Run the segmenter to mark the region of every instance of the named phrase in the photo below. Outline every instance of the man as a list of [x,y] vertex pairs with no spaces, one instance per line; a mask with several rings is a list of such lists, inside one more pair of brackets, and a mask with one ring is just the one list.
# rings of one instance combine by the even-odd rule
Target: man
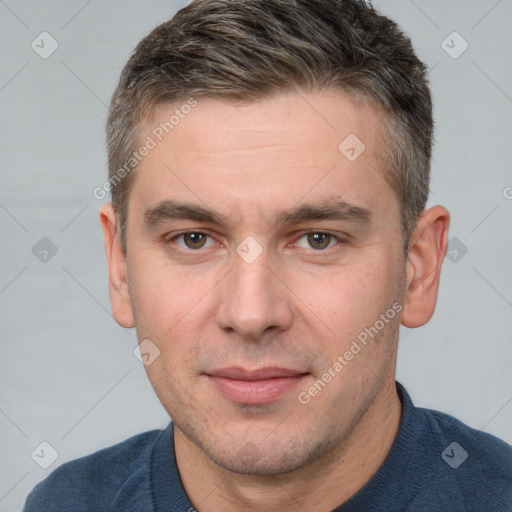
[[512,511],[512,447],[439,412],[415,408],[395,374],[399,326],[419,327],[433,316],[448,234],[449,212],[440,205],[425,209],[429,188],[429,171],[433,131],[432,108],[425,67],[395,23],[375,12],[366,2],[353,0],[196,0],[146,37],[126,65],[111,103],[107,127],[111,202],[102,206],[100,215],[109,267],[110,294],[114,316],[122,327],[136,327],[148,377],[172,421],[168,429],[140,434],[118,445],[61,466],[29,495],[25,511],[290,511]]

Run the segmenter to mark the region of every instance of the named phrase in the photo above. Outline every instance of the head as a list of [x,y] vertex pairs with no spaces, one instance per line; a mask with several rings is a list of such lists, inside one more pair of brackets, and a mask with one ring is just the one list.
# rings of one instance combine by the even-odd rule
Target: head
[[[138,46],[124,69],[110,107],[107,136],[112,204],[103,205],[101,216],[109,261],[111,299],[116,320],[125,327],[136,327],[139,340],[149,340],[160,355],[145,367],[154,389],[178,428],[215,462],[229,470],[262,474],[288,472],[303,466],[348,437],[393,379],[400,322],[413,328],[428,321],[434,311],[449,214],[439,207],[426,212],[433,127],[431,99],[423,63],[416,57],[409,40],[392,21],[378,14],[366,2],[353,0],[196,0],[149,34]],[[247,370],[277,367],[295,371],[301,376],[278,385],[274,396],[255,403],[232,394],[217,373],[229,367]]]
[[[111,103],[107,126],[109,176],[113,204],[118,217],[120,240],[126,250],[126,228],[129,198],[139,160],[132,155],[146,143],[141,137],[141,128],[149,121],[156,107],[175,103],[179,109],[188,110],[191,99],[213,98],[236,102],[252,102],[289,91],[319,91],[331,88],[342,91],[360,103],[372,104],[381,113],[376,127],[384,142],[377,169],[395,192],[400,208],[405,252],[416,222],[424,209],[429,195],[430,167],[433,133],[432,103],[424,64],[416,57],[410,41],[391,20],[378,14],[365,2],[359,0],[267,1],[217,1],[203,0],[193,2],[157,28],[141,41],[124,69]],[[182,113],[177,112],[173,120],[166,120],[168,125],[151,136],[157,141],[176,127]]]

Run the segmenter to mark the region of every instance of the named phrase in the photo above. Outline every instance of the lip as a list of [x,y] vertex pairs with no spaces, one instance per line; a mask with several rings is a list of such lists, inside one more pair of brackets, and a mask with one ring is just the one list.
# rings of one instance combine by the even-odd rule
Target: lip
[[238,367],[230,367],[212,371],[206,374],[213,386],[226,398],[236,403],[256,405],[269,403],[274,401],[286,394],[299,384],[309,373],[287,368],[271,367],[249,370]]

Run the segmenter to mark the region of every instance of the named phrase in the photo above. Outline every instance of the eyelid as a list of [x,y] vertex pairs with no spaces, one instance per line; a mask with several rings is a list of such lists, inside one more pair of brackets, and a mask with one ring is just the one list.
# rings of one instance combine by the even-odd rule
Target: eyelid
[[[202,234],[211,239],[215,242],[218,243],[216,239],[206,230],[202,229],[190,229],[188,230],[180,231],[171,235],[164,236],[164,241],[167,245],[172,242],[175,243],[176,239],[190,233],[198,234]],[[212,246],[202,247],[197,249],[185,248],[178,246],[179,250],[187,252],[200,252],[205,249]]]
[[[301,247],[301,249],[317,254],[325,253],[341,244],[345,243],[348,239],[348,235],[338,235],[328,230],[316,229],[309,229],[305,230],[302,230],[294,235],[294,247],[300,239],[310,234],[324,234],[329,236],[336,240],[338,243],[331,247],[323,249],[316,249],[310,248],[309,250]],[[218,244],[220,243],[211,234],[207,229],[192,229],[180,231],[164,237],[165,244],[172,242],[175,243],[176,239],[187,234],[192,233],[202,234],[211,239]],[[187,252],[199,252],[212,246],[202,247],[198,249],[183,248],[178,246],[178,249]]]
[[305,236],[312,234],[323,234],[329,236],[337,242],[336,244],[330,247],[323,249],[316,249],[312,248],[308,249],[301,247],[303,249],[309,252],[313,252],[315,254],[326,253],[347,241],[349,235],[339,235],[327,230],[319,229],[310,229],[308,230],[304,230],[300,232],[295,237],[294,245],[297,246],[298,241]]

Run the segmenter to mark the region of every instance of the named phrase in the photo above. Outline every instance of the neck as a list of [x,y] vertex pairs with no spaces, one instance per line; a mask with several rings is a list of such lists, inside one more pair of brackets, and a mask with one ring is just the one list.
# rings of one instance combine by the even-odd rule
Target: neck
[[377,471],[384,461],[397,434],[401,415],[401,404],[393,381],[382,387],[372,405],[348,437],[326,457],[317,460],[308,466],[292,473],[277,476],[241,475],[227,471],[215,464],[175,426],[174,437],[176,460],[184,487],[198,512],[214,512],[221,510],[226,512],[253,511],[263,512],[279,510],[285,512],[301,509],[328,512],[341,505],[362,488]]

